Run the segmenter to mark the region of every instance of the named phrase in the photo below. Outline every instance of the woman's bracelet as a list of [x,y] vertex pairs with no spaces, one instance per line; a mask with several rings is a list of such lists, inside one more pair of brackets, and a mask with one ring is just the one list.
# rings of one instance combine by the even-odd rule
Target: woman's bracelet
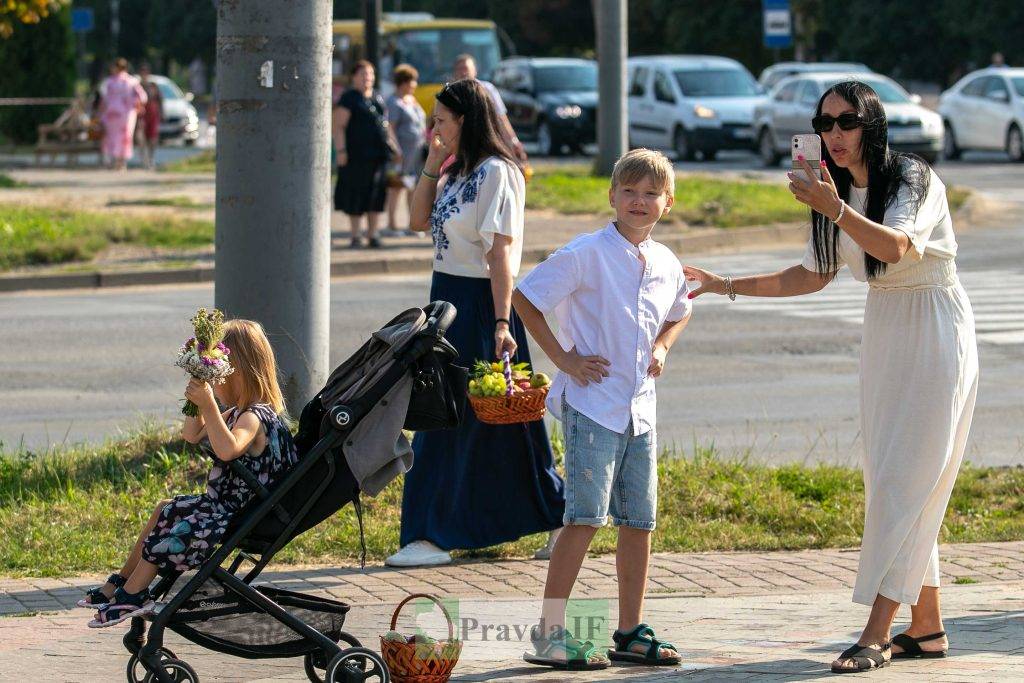
[[433,180],[439,180],[440,176],[441,175],[435,175],[428,173],[424,168],[421,172],[421,176],[422,175],[427,178]]
[[837,216],[832,222],[838,225],[845,213],[845,210],[847,205],[845,201],[841,199],[841,207]]
[[726,290],[726,294],[731,301],[735,301],[737,295],[734,289],[733,284],[732,278],[729,276],[725,276],[724,281]]
[[505,318],[499,318],[496,318],[496,326],[500,323],[504,323],[510,327],[511,323],[509,319]]

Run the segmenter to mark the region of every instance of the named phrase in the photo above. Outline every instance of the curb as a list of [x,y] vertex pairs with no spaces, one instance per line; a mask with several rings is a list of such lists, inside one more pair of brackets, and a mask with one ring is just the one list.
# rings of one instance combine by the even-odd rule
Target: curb
[[[87,288],[99,288],[213,282],[215,273],[213,265],[175,269],[158,269],[127,271],[101,271],[65,274],[0,276],[0,293]],[[659,239],[661,243],[678,253],[687,255],[720,251],[736,251],[750,248],[806,242],[809,228],[808,223],[788,223],[743,228],[711,229],[693,234]],[[375,258],[362,261],[332,261],[330,273],[331,279],[373,275],[427,273],[431,271],[431,258],[416,257]],[[968,230],[971,224],[982,219],[989,209],[990,201],[975,191],[955,214],[958,230]],[[561,245],[525,248],[522,257],[523,265],[536,265]]]

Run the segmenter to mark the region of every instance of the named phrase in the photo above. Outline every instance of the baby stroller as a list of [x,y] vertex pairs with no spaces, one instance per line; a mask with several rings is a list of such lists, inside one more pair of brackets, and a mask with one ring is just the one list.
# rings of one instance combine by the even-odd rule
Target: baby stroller
[[[424,309],[410,309],[388,322],[354,355],[335,370],[322,390],[303,408],[295,441],[301,457],[295,467],[269,491],[235,460],[231,464],[257,495],[236,515],[221,544],[195,572],[163,574],[152,592],[159,606],[149,617],[133,619],[123,642],[132,655],[127,668],[128,682],[197,683],[196,670],[162,646],[166,628],[203,647],[243,658],[303,657],[307,677],[317,683],[364,681],[389,682],[390,676],[382,657],[342,630],[349,606],[343,602],[252,583],[279,550],[291,540],[352,502],[357,515],[364,560],[365,553],[359,492],[374,495],[412,464],[411,448],[402,430],[446,429],[457,425],[463,413],[467,371],[453,363],[458,353],[443,337],[457,313],[450,303],[436,301]],[[243,577],[238,574],[244,561],[254,565]],[[221,567],[233,555],[228,570]]]

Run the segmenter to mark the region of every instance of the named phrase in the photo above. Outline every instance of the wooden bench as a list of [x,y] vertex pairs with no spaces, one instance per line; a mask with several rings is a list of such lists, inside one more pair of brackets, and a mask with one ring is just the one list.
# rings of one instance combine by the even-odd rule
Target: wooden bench
[[100,154],[101,140],[89,138],[89,118],[81,100],[75,100],[69,108],[62,113],[54,123],[38,125],[38,139],[35,148],[36,163],[41,164],[42,156],[46,154],[50,155],[50,165],[55,164],[57,156],[61,154],[65,155],[69,166],[77,166],[79,154],[97,154],[98,164],[103,162]]

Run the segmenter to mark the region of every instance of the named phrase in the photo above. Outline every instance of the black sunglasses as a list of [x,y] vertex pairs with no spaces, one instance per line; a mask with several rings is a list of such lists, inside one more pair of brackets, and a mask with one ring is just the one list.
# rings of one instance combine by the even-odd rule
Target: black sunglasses
[[813,129],[816,133],[822,133],[831,131],[837,122],[841,130],[851,130],[863,126],[864,122],[858,113],[848,112],[835,117],[828,115],[823,115],[815,116],[811,121]]

